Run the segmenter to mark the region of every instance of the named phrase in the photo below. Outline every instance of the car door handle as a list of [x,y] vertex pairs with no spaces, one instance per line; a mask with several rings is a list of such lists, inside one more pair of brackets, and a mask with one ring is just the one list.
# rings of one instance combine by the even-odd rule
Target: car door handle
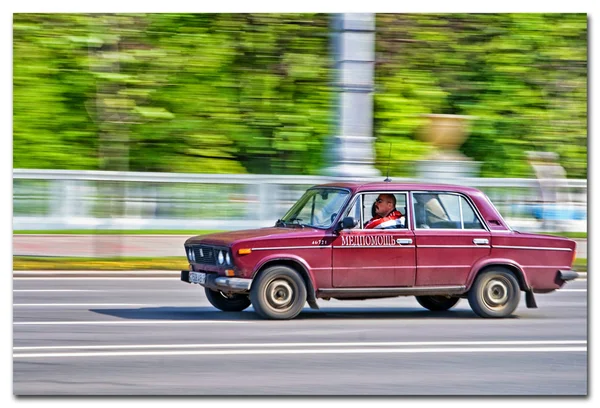
[[412,239],[397,239],[396,242],[401,245],[405,245],[412,244]]
[[487,239],[479,239],[475,238],[477,239],[473,239],[473,243],[476,244],[489,244],[489,240]]

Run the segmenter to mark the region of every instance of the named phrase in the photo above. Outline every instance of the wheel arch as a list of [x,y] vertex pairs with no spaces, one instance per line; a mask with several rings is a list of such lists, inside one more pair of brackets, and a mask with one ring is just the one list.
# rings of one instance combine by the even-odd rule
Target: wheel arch
[[300,261],[296,259],[287,257],[278,257],[276,258],[272,258],[266,261],[258,267],[253,275],[253,282],[259,277],[262,272],[270,267],[277,265],[283,265],[291,268],[298,272],[304,281],[307,293],[307,303],[314,309],[318,309],[316,302],[316,292],[312,277],[307,267]]
[[505,268],[514,274],[518,282],[520,290],[527,292],[531,290],[527,281],[526,276],[521,267],[513,262],[507,260],[503,260],[500,259],[496,260],[491,260],[474,268],[471,272],[467,284],[467,288],[470,290],[477,276],[486,271],[498,267]]

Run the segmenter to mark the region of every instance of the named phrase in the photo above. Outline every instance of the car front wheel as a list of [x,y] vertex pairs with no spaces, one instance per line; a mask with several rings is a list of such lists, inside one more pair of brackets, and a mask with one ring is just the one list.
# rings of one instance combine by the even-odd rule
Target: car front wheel
[[294,269],[281,265],[271,267],[263,271],[253,283],[250,294],[250,299],[255,310],[261,317],[272,319],[292,319],[300,313],[306,302],[307,294],[306,288],[302,278]]
[[432,311],[445,311],[451,309],[461,299],[457,297],[437,296],[416,296],[416,299],[419,304],[425,308]]
[[239,312],[244,310],[251,305],[250,299],[247,295],[237,294],[233,294],[227,295],[220,291],[216,291],[205,287],[205,293],[207,298],[212,305],[216,308],[222,311],[231,312]]
[[471,289],[468,294],[468,300],[472,309],[477,315],[487,318],[501,318],[511,315],[518,306],[520,299],[520,290],[519,285],[513,273],[505,268],[497,268],[483,272],[478,275]]

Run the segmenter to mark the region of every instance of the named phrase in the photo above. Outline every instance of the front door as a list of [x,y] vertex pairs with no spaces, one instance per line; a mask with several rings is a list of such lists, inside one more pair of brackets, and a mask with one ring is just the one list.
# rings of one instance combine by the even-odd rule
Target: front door
[[358,195],[345,216],[352,216],[359,222],[355,228],[343,230],[335,238],[332,244],[333,287],[406,287],[414,285],[416,270],[416,255],[413,232],[408,227],[408,219],[406,212],[407,193],[398,192],[394,194],[397,201],[396,207],[405,217],[404,225],[399,225],[391,229],[365,229],[364,225],[371,217],[371,203],[377,198],[379,193],[375,192]]

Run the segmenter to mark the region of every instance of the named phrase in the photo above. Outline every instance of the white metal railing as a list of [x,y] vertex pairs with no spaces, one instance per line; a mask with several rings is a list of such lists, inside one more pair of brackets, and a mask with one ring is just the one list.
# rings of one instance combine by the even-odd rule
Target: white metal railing
[[[265,175],[164,173],[13,169],[13,229],[18,230],[78,229],[237,229],[272,225],[276,219],[281,217],[309,186],[348,179],[328,176],[287,176]],[[560,218],[545,210],[540,218],[541,208],[540,181],[536,179],[494,178],[453,178],[442,182],[475,187],[485,191],[510,224],[521,229],[587,231],[587,180],[574,179],[544,180],[544,184],[555,187],[555,210],[567,216]],[[431,180],[392,178],[397,182],[430,182]],[[353,179],[351,181],[382,181],[383,177]],[[550,213],[552,219],[543,219]]]

